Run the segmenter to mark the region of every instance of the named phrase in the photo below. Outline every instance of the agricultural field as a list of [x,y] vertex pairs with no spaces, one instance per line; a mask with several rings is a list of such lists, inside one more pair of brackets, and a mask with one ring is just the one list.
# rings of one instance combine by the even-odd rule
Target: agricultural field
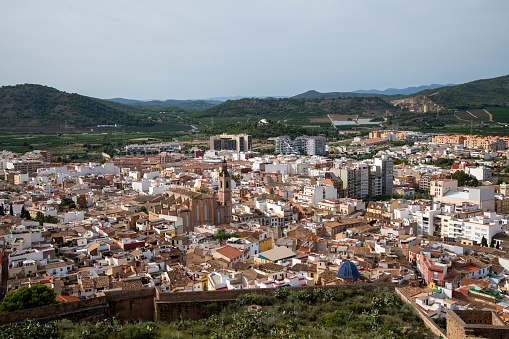
[[483,109],[469,109],[468,112],[469,112],[475,116],[477,117],[477,119],[485,123],[491,122],[490,121],[490,116],[487,111],[486,111]]
[[487,107],[486,110],[492,114],[494,122],[495,121],[505,123],[509,123],[509,107]]
[[435,338],[416,314],[412,306],[402,302],[395,293],[385,289],[379,289],[369,292],[362,289],[324,289],[292,290],[281,288],[273,291],[272,295],[245,294],[221,311],[215,302],[202,306],[202,312],[207,317],[199,321],[181,320],[170,322],[141,322],[122,324],[114,319],[109,319],[96,323],[78,323],[67,320],[45,323],[38,323],[31,321],[4,328],[0,332],[0,338],[24,337],[28,338],[35,333],[42,338],[201,338],[241,339],[246,338],[357,338]]
[[478,123],[482,121],[483,120],[477,117],[477,116],[473,114],[471,110],[459,110],[455,112],[454,115],[459,118],[458,120],[462,122],[460,123],[470,123],[472,120],[474,123]]
[[[210,127],[215,127],[236,122],[245,122],[249,121],[251,117],[236,117],[220,118],[222,117],[216,118],[207,117],[205,118],[201,118],[200,121],[201,124]],[[257,120],[260,117],[256,117]]]

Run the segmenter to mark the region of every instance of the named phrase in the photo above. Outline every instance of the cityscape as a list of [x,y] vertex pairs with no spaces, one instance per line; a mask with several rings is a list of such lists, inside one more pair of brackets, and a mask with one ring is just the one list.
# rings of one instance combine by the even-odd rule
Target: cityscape
[[0,261],[0,338],[290,338],[294,339],[329,338],[509,338],[509,77],[506,66],[509,3],[472,0],[418,3],[322,1],[267,2],[199,1],[191,3],[156,0],[146,4],[130,0],[118,4],[97,1],[40,3],[6,3],[0,14],[0,25],[7,34],[0,36]]

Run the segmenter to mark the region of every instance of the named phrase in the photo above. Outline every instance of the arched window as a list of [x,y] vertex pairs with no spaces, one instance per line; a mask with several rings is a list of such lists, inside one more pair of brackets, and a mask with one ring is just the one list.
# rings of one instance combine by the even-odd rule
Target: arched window
[[226,186],[227,189],[229,186],[229,184],[227,180],[225,184]]

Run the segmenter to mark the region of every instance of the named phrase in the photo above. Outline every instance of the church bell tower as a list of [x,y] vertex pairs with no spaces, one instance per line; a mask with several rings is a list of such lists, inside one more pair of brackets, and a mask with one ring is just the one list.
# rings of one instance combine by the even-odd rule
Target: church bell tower
[[219,188],[218,192],[219,204],[224,207],[224,214],[223,223],[230,223],[232,218],[232,211],[231,188],[231,178],[227,168],[226,160],[223,160],[223,164],[219,174]]

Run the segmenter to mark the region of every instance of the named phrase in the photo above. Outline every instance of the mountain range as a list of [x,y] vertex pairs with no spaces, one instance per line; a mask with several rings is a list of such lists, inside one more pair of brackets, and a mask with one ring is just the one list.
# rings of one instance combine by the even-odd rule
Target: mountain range
[[[423,97],[437,105],[449,109],[476,109],[493,108],[497,115],[496,121],[506,121],[509,114],[509,75],[494,78],[478,80],[458,85],[431,88],[407,95],[389,95],[377,93],[364,93],[342,92],[322,93],[311,91],[289,98],[246,98],[222,102],[211,100],[188,100],[144,101],[119,98],[104,100],[61,91],[47,86],[29,84],[0,87],[0,129],[47,131],[65,126],[78,129],[104,124],[121,124],[127,126],[150,126],[166,124],[164,128],[170,128],[180,124],[196,124],[198,119],[222,118],[229,121],[233,118],[257,116],[265,117],[288,124],[321,125],[330,124],[328,114],[354,114],[367,117],[380,118],[389,114],[399,114],[400,109],[394,106],[393,100],[417,97]],[[386,93],[393,91],[388,89]]]
[[[312,90],[291,97],[296,99],[309,98],[345,97],[359,97],[366,96],[389,95],[407,95],[428,89],[434,89],[446,86],[453,86],[453,84],[446,85],[432,84],[425,86],[416,86],[400,89],[390,88],[383,90],[372,89],[370,90],[358,90],[350,92],[338,92],[322,93]],[[234,96],[230,97],[215,97],[203,99],[175,100],[177,99],[161,100],[137,100],[121,98],[105,99],[106,100],[129,105],[143,105],[155,107],[161,107],[174,106],[188,109],[192,109],[192,103],[203,102],[211,105],[209,107],[216,105],[229,100],[238,100],[246,98],[252,98],[254,97],[242,96]],[[289,98],[286,96],[266,96],[264,97],[255,97],[258,99],[277,98],[275,99]],[[197,104],[198,107],[208,108],[203,104]]]

